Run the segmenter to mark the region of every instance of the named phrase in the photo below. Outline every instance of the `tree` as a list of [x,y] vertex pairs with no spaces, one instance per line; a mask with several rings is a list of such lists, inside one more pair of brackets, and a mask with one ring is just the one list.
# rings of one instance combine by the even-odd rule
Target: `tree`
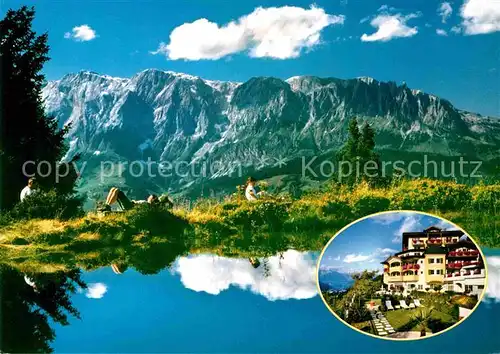
[[366,122],[362,125],[360,141],[359,146],[359,154],[363,157],[371,158],[375,147],[375,133],[372,127]]
[[426,332],[429,325],[429,323],[432,318],[432,314],[434,310],[435,309],[431,307],[429,308],[420,308],[413,314],[412,315],[412,320],[416,323],[416,327],[420,330],[420,335],[421,337],[426,336]]
[[50,324],[49,318],[54,322],[64,325],[69,325],[67,314],[72,315],[79,319],[79,313],[70,301],[71,295],[76,292],[78,287],[86,289],[86,285],[81,279],[81,270],[75,269],[65,272],[58,272],[51,274],[30,274],[29,277],[35,286],[30,286],[25,280],[23,274],[13,268],[0,264],[0,318],[0,352],[12,353],[21,352],[28,353],[40,352],[44,353],[53,352],[50,344],[55,338],[55,333]]
[[342,150],[342,157],[348,161],[359,156],[359,145],[361,137],[361,134],[358,126],[358,122],[356,118],[354,118],[349,122],[348,131],[348,138],[346,143]]
[[[76,174],[73,169],[63,181],[57,181],[55,177],[57,162],[61,160],[67,149],[64,143],[65,129],[59,129],[56,120],[45,116],[41,92],[45,79],[41,71],[45,62],[49,61],[47,41],[48,37],[46,33],[38,35],[32,30],[32,24],[35,14],[35,9],[24,6],[17,10],[8,10],[4,19],[0,21],[0,124],[0,209],[9,209],[18,201],[20,190],[25,186],[28,179],[27,175],[34,173],[33,164],[24,165],[31,161],[37,164],[44,160],[51,165],[51,173],[47,175],[48,170],[43,172],[44,177],[38,176],[39,187],[46,190],[55,189],[61,193],[73,193]],[[29,167],[23,171],[23,166]]]
[[343,181],[350,184],[358,182],[361,180],[373,180],[380,176],[380,165],[379,156],[374,152],[375,144],[375,133],[372,127],[366,121],[360,130],[357,119],[353,118],[349,123],[348,130],[348,138],[346,143],[340,153],[340,162],[349,162],[349,166],[341,164],[341,171],[343,176],[349,176]]

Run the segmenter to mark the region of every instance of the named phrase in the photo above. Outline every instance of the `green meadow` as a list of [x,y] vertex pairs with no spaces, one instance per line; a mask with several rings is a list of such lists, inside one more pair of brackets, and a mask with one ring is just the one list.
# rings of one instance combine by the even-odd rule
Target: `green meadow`
[[487,185],[469,186],[453,182],[422,179],[401,181],[386,187],[372,187],[366,183],[350,186],[338,184],[328,184],[325,188],[302,195],[300,199],[293,199],[287,195],[271,196],[255,202],[247,202],[239,192],[221,201],[206,199],[194,204],[191,208],[179,206],[169,209],[157,206],[143,205],[126,212],[112,212],[103,216],[93,212],[77,218],[15,220],[4,222],[0,230],[0,256],[3,262],[25,272],[49,272],[68,269],[77,266],[87,270],[116,263],[132,266],[144,273],[154,273],[170,265],[177,256],[195,253],[209,253],[232,257],[267,257],[291,248],[306,251],[319,251],[334,234],[349,223],[369,214],[389,210],[417,210],[439,215],[457,224],[469,233],[480,245],[491,248],[500,247],[500,185]]

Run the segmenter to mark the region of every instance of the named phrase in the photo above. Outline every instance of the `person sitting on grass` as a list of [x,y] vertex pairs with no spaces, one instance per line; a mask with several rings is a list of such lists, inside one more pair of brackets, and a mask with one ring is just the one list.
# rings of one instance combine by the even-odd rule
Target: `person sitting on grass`
[[258,193],[256,192],[255,185],[256,181],[253,177],[249,177],[246,184],[245,191],[245,196],[248,201],[254,201],[258,200]]
[[256,181],[253,177],[249,177],[247,180],[245,188],[245,196],[248,201],[255,201],[263,197],[264,197],[268,196],[266,192],[262,191],[257,191],[256,188]]
[[28,181],[27,186],[25,186],[22,190],[20,194],[20,201],[22,202],[27,196],[31,195],[36,191],[35,186],[35,182],[36,182],[35,178],[30,178]]

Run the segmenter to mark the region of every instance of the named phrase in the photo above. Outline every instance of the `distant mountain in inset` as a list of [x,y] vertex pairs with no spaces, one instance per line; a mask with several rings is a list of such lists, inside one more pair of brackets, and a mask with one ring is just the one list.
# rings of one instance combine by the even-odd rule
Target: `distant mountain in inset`
[[354,282],[354,281],[350,275],[346,273],[343,273],[332,270],[320,270],[319,275],[319,279],[320,287],[322,291],[333,290],[345,290],[349,288]]

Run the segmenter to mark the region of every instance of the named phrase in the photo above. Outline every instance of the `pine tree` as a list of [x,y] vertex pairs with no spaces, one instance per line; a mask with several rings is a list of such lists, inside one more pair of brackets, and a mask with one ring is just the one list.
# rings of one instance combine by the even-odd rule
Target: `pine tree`
[[41,94],[45,79],[41,71],[44,65],[49,59],[48,54],[49,48],[47,42],[48,37],[46,33],[38,35],[32,30],[32,24],[35,14],[35,9],[24,6],[17,10],[8,10],[4,19],[0,21],[0,121],[1,125],[0,138],[0,208],[4,210],[11,208],[19,199],[19,193],[26,184],[29,175],[35,172],[32,163],[23,173],[23,166],[30,161],[37,163],[41,161],[46,161],[51,164],[51,174],[43,178],[36,176],[40,187],[44,189],[55,189],[62,193],[73,193],[74,183],[77,177],[73,169],[65,181],[58,183],[55,178],[55,165],[64,156],[66,149],[64,142],[65,129],[59,129],[56,121],[45,115]]
[[[351,166],[351,173],[343,182],[350,184],[358,182],[361,180],[375,180],[376,178],[363,175],[358,176],[356,170],[356,165],[359,164],[362,175],[365,171],[365,166],[367,166],[367,172],[371,175],[378,175],[380,172],[380,165],[379,156],[374,152],[375,144],[375,133],[372,127],[366,122],[363,125],[361,129],[359,129],[357,118],[353,118],[349,123],[348,130],[348,138],[346,143],[340,153],[340,161],[349,162]],[[342,166],[342,175],[345,176],[348,172],[348,166]],[[377,168],[373,168],[374,166],[373,162],[376,164]]]
[[[349,121],[348,130],[348,136],[347,141],[342,149],[341,149],[338,160],[340,172],[344,178],[342,182],[346,183],[351,184],[356,182],[356,175],[353,169],[357,160],[359,156],[359,150],[361,135],[358,125],[357,119],[354,118]],[[350,167],[344,164],[347,163],[352,167]]]
[[372,157],[369,155],[373,154],[373,151],[375,147],[375,134],[373,128],[366,122],[362,125],[360,141],[359,150],[360,156],[365,157]]
[[349,122],[348,131],[348,139],[344,147],[342,155],[345,160],[349,161],[359,156],[359,145],[361,137],[361,134],[358,126],[358,122],[356,118],[354,118]]

